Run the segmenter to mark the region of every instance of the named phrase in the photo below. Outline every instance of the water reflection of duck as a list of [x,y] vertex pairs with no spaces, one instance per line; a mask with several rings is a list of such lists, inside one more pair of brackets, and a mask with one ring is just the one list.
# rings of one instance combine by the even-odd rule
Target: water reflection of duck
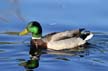
[[27,70],[31,70],[38,67],[39,65],[39,61],[35,59],[36,60],[29,60],[25,62],[22,62],[20,65],[25,67]]
[[[23,62],[20,63],[20,66],[23,66],[26,70],[27,71],[33,71],[34,69],[39,67],[39,62],[41,54],[48,54],[59,55],[62,56],[63,54],[63,57],[59,57],[57,56],[56,60],[57,59],[60,60],[69,61],[69,59],[64,57],[65,55],[68,56],[74,56],[79,55],[77,56],[83,57],[85,55],[85,52],[82,51],[84,50],[83,49],[78,52],[69,50],[63,50],[59,51],[51,50],[44,51],[41,49],[37,49],[35,46],[34,48],[31,44],[29,53],[30,57],[30,60],[25,61],[24,59]],[[84,54],[84,55],[83,54],[82,56],[83,52]]]
[[[32,70],[39,67],[39,62],[41,53],[40,49],[39,51],[38,49],[33,52],[33,49],[30,49],[29,53],[31,56],[30,55],[30,60],[19,63],[21,64],[19,65],[25,67],[26,71],[34,71]],[[31,46],[31,48],[32,48],[32,47]],[[37,54],[36,55],[36,53],[37,53]],[[34,56],[34,54],[35,54],[35,55]]]
[[57,32],[51,33],[42,37],[42,30],[41,26],[38,22],[34,21],[33,21],[29,23],[24,31],[20,32],[19,35],[25,35],[29,33],[32,33],[32,37],[31,44],[34,48],[34,46],[38,48],[38,47],[42,48],[40,47],[47,49],[45,48],[56,50],[71,49],[76,47],[81,46],[85,44],[86,44],[87,41],[93,37],[93,34],[91,32],[87,31],[84,29],[72,30],[61,32]]

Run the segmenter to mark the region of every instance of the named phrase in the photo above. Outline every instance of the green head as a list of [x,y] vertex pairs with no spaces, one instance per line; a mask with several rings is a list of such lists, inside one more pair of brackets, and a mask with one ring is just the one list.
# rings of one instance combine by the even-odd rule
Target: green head
[[36,22],[37,21],[32,21],[32,23],[31,21],[23,31],[18,34],[21,35],[25,35],[29,33],[32,33],[32,37],[36,38],[40,38],[42,35],[42,29],[40,23]]

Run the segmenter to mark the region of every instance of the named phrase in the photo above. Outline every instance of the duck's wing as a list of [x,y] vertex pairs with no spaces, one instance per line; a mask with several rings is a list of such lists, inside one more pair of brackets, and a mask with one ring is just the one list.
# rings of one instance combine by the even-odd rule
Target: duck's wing
[[43,40],[46,42],[53,41],[57,41],[66,39],[74,37],[79,37],[81,33],[81,31],[85,30],[83,27],[82,29],[72,30],[61,32],[56,32],[48,34],[43,37]]
[[57,33],[53,35],[52,36],[50,41],[57,41],[66,39],[74,37],[80,37],[81,33],[84,29],[78,29],[76,30],[72,30],[61,32]]

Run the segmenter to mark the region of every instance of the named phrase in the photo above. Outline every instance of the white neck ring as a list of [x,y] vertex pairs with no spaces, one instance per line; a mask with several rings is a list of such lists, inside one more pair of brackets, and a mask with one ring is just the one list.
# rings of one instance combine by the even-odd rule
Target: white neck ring
[[36,38],[38,37],[32,37],[32,39],[41,39],[41,37]]

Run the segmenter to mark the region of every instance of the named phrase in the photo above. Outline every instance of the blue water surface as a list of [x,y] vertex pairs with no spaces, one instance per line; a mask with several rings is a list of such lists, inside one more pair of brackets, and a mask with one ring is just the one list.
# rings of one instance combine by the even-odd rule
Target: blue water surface
[[57,32],[68,30],[81,28],[85,28],[94,32],[94,36],[92,40],[89,41],[91,44],[88,49],[83,52],[74,53],[68,53],[63,52],[56,54],[51,52],[44,54],[40,55],[39,65],[38,67],[33,69],[35,71],[83,71],[108,71],[108,47],[107,49],[108,43],[108,35],[107,31],[108,21],[108,0],[1,0],[0,3],[0,71],[30,71],[20,64],[25,61],[30,60],[29,53],[29,41],[31,37],[31,35],[23,36],[19,36],[15,34],[7,34],[3,32],[18,32],[24,29],[26,26],[28,22],[35,20],[40,22],[42,26],[43,30],[43,35],[47,34],[48,33],[56,31]]

